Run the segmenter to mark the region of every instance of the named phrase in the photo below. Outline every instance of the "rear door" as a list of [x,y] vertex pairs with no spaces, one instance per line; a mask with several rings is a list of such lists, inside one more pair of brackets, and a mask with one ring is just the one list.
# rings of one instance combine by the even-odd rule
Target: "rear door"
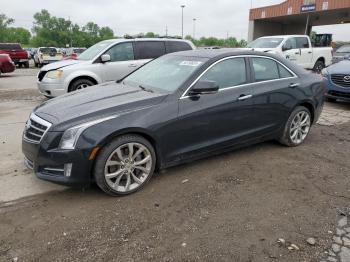
[[283,126],[289,115],[291,106],[296,100],[293,84],[298,85],[299,84],[297,76],[287,68],[276,60],[268,57],[251,57],[250,59],[252,71],[252,77],[255,82],[253,86],[253,98],[255,122],[260,135],[268,135],[278,130],[282,126]]
[[154,59],[164,55],[166,52],[165,42],[163,41],[135,41],[135,59],[136,57],[135,66],[137,67],[141,66],[146,63]]
[[201,76],[200,80],[204,80],[215,81],[219,86],[219,92],[212,94],[204,94],[197,97],[192,97],[185,94],[179,101],[179,118],[178,122],[179,129],[176,135],[175,141],[179,141],[176,146],[177,150],[172,150],[174,155],[182,155],[182,158],[207,152],[221,148],[227,147],[235,143],[239,143],[245,141],[251,137],[254,132],[254,115],[252,107],[252,88],[249,83],[248,66],[247,60],[242,57],[225,59],[216,63]]
[[109,54],[112,59],[108,62],[100,64],[103,75],[103,82],[110,81],[115,81],[120,79],[132,72],[138,67],[135,66],[135,57],[133,43],[131,42],[123,42],[115,45],[105,52],[105,54]]

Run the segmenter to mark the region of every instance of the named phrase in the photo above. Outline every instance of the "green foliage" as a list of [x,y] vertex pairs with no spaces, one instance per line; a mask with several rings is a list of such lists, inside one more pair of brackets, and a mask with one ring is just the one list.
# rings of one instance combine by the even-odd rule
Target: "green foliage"
[[93,22],[89,22],[81,28],[77,24],[73,24],[70,20],[53,16],[51,16],[47,10],[42,10],[34,15],[34,22],[33,31],[35,35],[32,39],[31,44],[36,47],[41,46],[49,46],[64,47],[67,45],[81,47],[88,47],[100,41],[113,38],[114,34],[112,29],[108,27],[101,27]]
[[203,37],[199,39],[194,39],[190,36],[188,35],[184,38],[191,41],[197,46],[200,47],[209,46],[228,47],[232,48],[237,47],[244,47],[247,45],[247,41],[243,39],[239,41],[236,38],[232,37],[225,39],[220,39],[213,37]]
[[9,18],[4,14],[0,14],[0,42],[16,42],[25,44],[29,43],[29,42],[31,35],[29,31],[23,28],[8,27],[14,23],[14,19],[10,18]]

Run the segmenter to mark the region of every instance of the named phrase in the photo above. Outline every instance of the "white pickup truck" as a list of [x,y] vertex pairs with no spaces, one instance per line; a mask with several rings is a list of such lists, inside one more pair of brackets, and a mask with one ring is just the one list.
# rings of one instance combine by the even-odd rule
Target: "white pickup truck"
[[312,45],[309,37],[305,35],[282,35],[280,36],[271,36],[263,37],[259,38],[252,42],[248,45],[248,49],[256,51],[275,53],[280,55],[290,60],[295,62],[306,69],[311,69],[319,73],[323,70],[322,69],[332,64],[332,54],[333,50],[332,47],[312,47]]

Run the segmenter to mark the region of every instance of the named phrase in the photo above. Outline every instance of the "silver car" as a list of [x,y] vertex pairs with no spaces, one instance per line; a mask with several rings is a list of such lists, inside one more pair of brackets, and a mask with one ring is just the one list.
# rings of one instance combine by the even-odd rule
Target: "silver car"
[[70,92],[105,82],[119,80],[149,61],[165,54],[180,51],[196,49],[192,42],[179,39],[151,39],[141,38],[139,39],[121,39],[105,40],[94,45],[78,56],[77,60],[65,60],[44,66],[38,74],[37,84],[40,92],[47,97],[55,97]]

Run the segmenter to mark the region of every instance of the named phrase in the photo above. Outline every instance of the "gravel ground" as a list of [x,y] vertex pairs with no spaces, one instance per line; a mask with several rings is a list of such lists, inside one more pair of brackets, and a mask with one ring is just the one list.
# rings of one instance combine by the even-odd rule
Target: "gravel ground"
[[[314,126],[305,144],[297,148],[286,148],[274,142],[269,142],[173,168],[156,175],[142,191],[126,197],[114,198],[105,195],[94,186],[84,191],[61,188],[59,192],[44,185],[26,195],[20,193],[26,185],[20,180],[33,179],[31,183],[41,183],[21,167],[17,160],[21,157],[20,148],[20,134],[12,136],[6,126],[11,121],[3,111],[7,108],[21,123],[28,115],[30,109],[45,99],[36,93],[35,86],[11,86],[23,77],[19,69],[16,77],[0,78],[0,134],[3,141],[1,152],[5,152],[0,173],[1,184],[10,185],[9,181],[20,181],[9,188],[2,187],[0,191],[19,196],[8,198],[15,201],[0,203],[0,261],[236,261],[287,261],[335,261],[348,262],[347,252],[348,242],[350,186],[350,104],[326,104],[320,123]],[[21,124],[14,126],[13,130],[22,128]],[[310,242],[306,241],[312,237],[316,243]],[[334,249],[336,243],[339,250]]]

